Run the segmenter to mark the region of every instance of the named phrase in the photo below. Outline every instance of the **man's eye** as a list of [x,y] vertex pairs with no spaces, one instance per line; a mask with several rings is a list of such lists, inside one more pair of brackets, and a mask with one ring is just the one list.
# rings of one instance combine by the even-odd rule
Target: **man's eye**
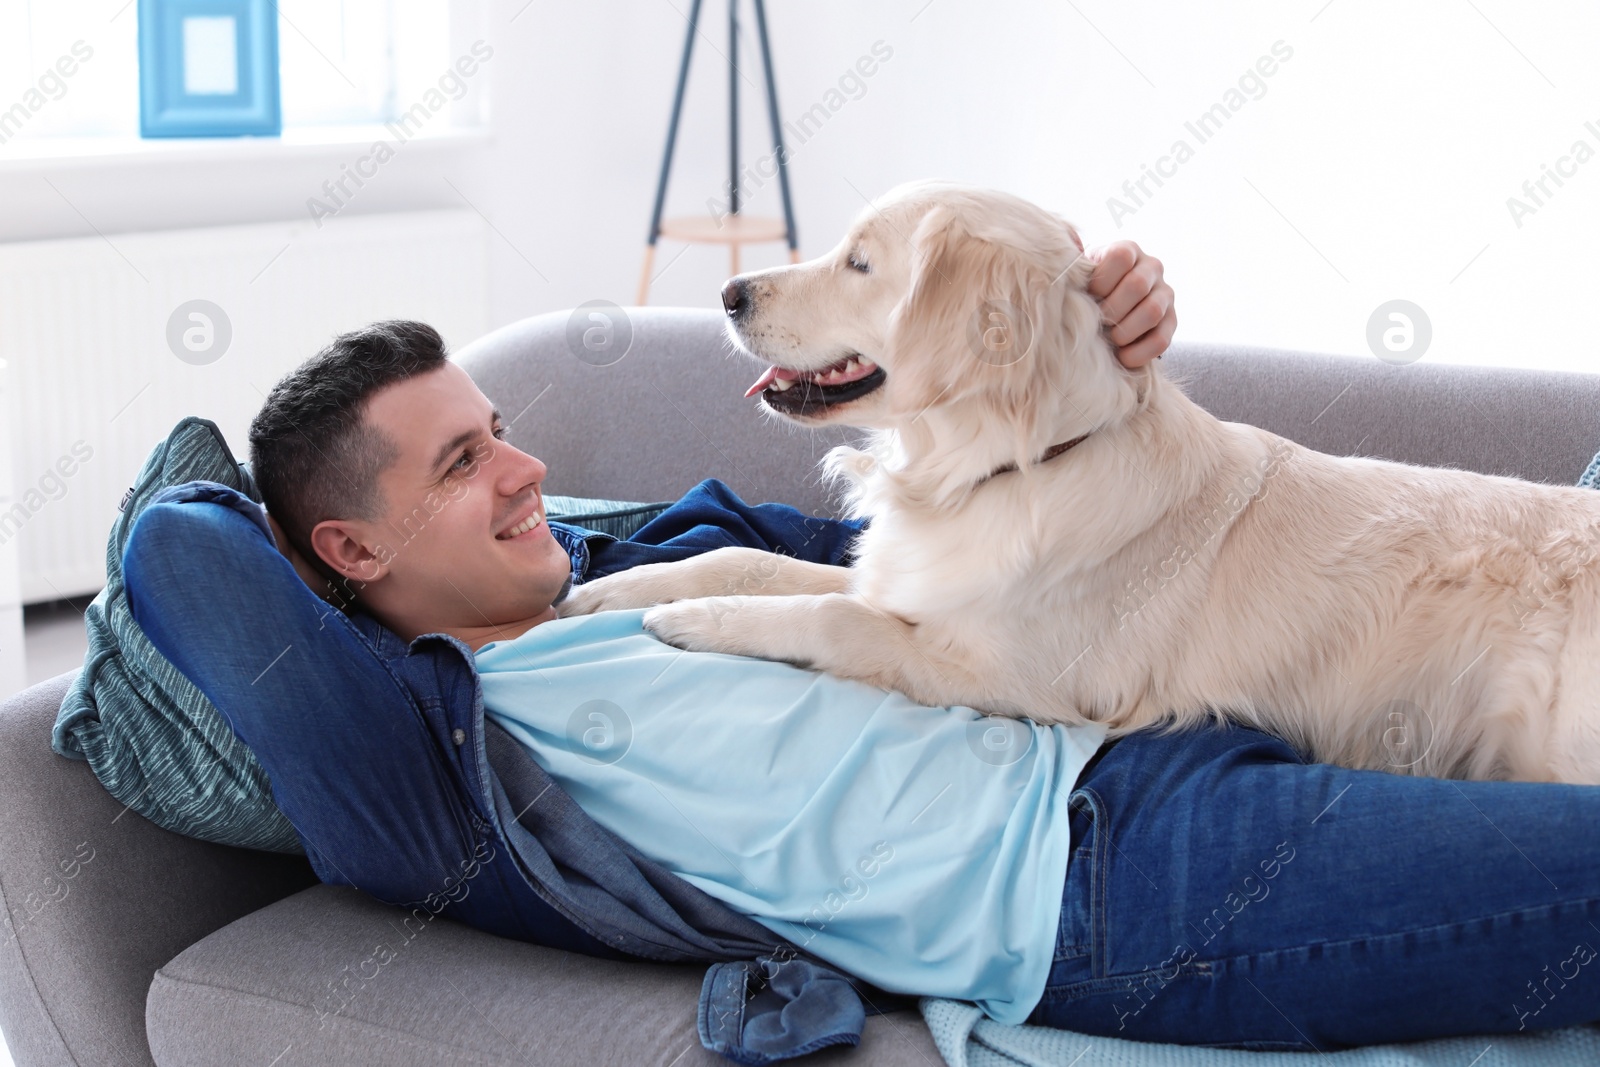
[[463,470],[473,462],[474,458],[470,450],[465,450],[460,457],[452,466],[451,471]]
[[870,272],[870,266],[861,259],[857,253],[852,252],[847,259],[847,264],[850,268],[865,274]]
[[505,441],[508,433],[508,428],[503,425],[494,427],[493,436],[498,440]]

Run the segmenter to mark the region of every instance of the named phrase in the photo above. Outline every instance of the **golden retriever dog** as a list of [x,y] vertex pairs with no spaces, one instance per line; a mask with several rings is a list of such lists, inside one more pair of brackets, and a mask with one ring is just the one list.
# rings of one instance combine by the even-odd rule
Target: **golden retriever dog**
[[871,517],[849,569],[730,547],[679,563],[643,566],[576,588],[561,614],[652,605],[644,625],[677,647],[778,659],[901,691],[918,701],[1056,723],[1102,722],[1115,734],[1221,716],[1280,735],[1316,761],[1437,776],[1600,783],[1600,492],[1316,453],[1260,429],[1214,419],[1153,366],[1130,372],[1114,359],[1086,283],[1092,268],[1067,221],[1011,195],[943,183],[900,186],[869,207],[832,252],[809,262],[739,276],[723,290],[730,334],[739,348],[769,367],[751,389],[772,413],[807,426],[838,422],[870,430],[864,448],[834,448],[824,467],[847,484],[850,512]]

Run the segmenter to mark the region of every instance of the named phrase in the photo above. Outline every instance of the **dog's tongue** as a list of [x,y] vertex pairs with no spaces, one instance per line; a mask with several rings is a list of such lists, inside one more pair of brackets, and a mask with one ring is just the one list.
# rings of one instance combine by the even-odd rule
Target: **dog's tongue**
[[755,395],[764,389],[774,381],[780,378],[787,380],[793,380],[799,377],[798,372],[774,365],[769,367],[747,391],[744,395],[747,398]]

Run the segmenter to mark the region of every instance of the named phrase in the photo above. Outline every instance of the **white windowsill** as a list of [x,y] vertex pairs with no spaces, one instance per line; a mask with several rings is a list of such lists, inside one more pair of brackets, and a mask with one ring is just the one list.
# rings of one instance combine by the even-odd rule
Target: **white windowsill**
[[[189,138],[144,139],[133,137],[44,138],[17,140],[0,147],[0,175],[47,170],[54,172],[69,169],[87,170],[153,163],[224,163],[313,158],[343,159],[355,153],[363,153],[379,140],[393,146],[399,138],[385,126],[377,125],[310,127],[285,130],[281,137]],[[424,128],[404,142],[412,151],[457,151],[487,144],[493,135],[485,128],[446,128],[435,132]]]

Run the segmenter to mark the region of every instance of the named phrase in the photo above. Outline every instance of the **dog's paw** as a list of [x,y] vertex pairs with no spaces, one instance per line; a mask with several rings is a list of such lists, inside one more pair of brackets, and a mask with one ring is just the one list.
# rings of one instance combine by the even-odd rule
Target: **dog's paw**
[[666,643],[687,651],[745,653],[737,645],[732,628],[725,624],[734,607],[729,602],[735,598],[708,597],[655,606],[644,613],[642,625]]
[[600,583],[596,582],[589,586],[578,586],[571,589],[567,596],[554,605],[557,616],[562,618],[592,614],[605,609],[605,594],[595,588]]
[[655,582],[643,580],[632,572],[616,573],[573,588],[563,600],[555,606],[557,615],[562,618],[596,613],[601,611],[646,608],[671,600],[671,596]]

